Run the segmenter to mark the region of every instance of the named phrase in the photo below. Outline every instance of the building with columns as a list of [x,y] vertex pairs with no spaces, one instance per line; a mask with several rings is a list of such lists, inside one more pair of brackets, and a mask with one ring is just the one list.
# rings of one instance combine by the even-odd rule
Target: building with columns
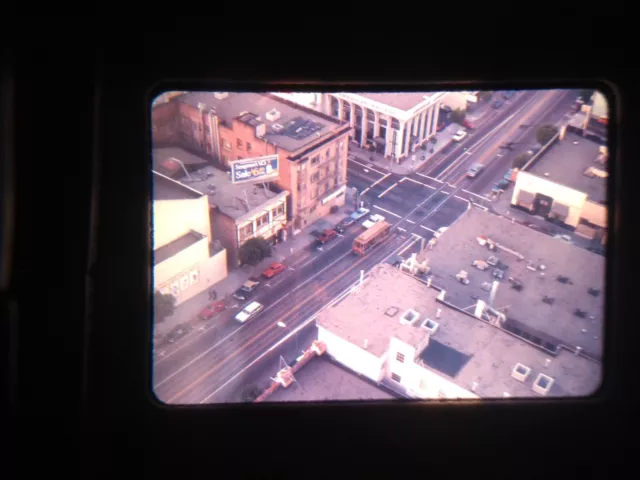
[[351,140],[362,147],[371,146],[378,153],[397,161],[408,157],[436,134],[440,107],[448,92],[358,93],[342,93],[324,93],[322,100],[323,112],[341,121],[348,122],[353,132]]

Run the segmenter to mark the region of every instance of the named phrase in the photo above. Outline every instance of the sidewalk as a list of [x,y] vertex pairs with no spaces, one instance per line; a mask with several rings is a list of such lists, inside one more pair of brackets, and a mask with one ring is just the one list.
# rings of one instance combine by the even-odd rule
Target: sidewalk
[[[217,300],[224,300],[228,306],[238,303],[231,295],[247,280],[251,277],[259,277],[268,266],[275,262],[282,262],[286,264],[308,253],[318,234],[325,229],[332,228],[341,220],[353,211],[355,202],[350,188],[348,187],[344,206],[340,207],[337,213],[328,215],[318,220],[284,242],[278,244],[273,247],[271,257],[265,259],[255,266],[245,265],[229,272],[226,278],[211,287],[217,292]],[[179,325],[189,326],[193,328],[198,324],[204,323],[197,319],[198,313],[211,302],[208,289],[188,300],[176,308],[173,315],[167,318],[162,322],[155,324],[154,337],[156,341],[160,340],[168,333]]]

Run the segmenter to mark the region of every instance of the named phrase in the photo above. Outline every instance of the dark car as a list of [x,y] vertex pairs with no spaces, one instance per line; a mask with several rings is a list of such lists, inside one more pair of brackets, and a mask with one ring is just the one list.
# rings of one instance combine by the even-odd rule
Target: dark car
[[344,233],[348,227],[354,224],[355,220],[350,216],[348,216],[341,221],[336,225],[335,230],[339,233]]
[[504,102],[500,100],[499,100],[495,102],[494,101],[493,105],[492,105],[494,109],[498,109],[502,107],[504,104]]
[[508,181],[504,179],[499,180],[494,187],[494,190],[498,190],[503,191],[507,190],[511,185],[512,184]]
[[387,263],[395,267],[399,266],[401,264],[404,262],[404,258],[402,256],[398,255],[393,255],[387,259]]
[[192,330],[192,327],[188,325],[178,325],[165,336],[165,340],[169,343],[173,343],[183,337]]
[[325,231],[318,237],[318,241],[320,244],[324,244],[331,240],[337,236],[337,231],[334,229],[329,229]]
[[260,283],[256,281],[248,280],[232,295],[239,300],[245,300],[251,297]]
[[202,320],[208,320],[212,318],[221,312],[225,310],[226,307],[224,301],[217,301],[208,305],[199,313],[198,317]]

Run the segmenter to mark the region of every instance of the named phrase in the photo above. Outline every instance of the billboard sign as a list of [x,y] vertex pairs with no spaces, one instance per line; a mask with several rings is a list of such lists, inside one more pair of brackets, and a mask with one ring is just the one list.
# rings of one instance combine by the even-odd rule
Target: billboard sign
[[231,169],[231,180],[233,184],[253,182],[262,182],[271,181],[279,177],[279,171],[278,154],[271,155],[229,162]]

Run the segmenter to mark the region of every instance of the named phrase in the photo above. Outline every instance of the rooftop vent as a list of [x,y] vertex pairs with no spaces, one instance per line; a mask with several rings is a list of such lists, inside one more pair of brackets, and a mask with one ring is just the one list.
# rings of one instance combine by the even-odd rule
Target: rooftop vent
[[531,372],[531,368],[528,367],[518,362],[512,370],[511,376],[517,380],[523,382],[527,379]]
[[572,285],[573,283],[569,277],[560,275],[556,277],[556,279],[557,281],[563,284],[567,284]]
[[422,322],[421,327],[424,328],[429,331],[430,335],[432,335],[433,336],[436,332],[440,324],[430,319],[424,319],[426,320]]
[[550,390],[554,382],[554,379],[544,374],[540,373],[537,377],[532,387],[533,391],[537,393],[542,395],[546,395]]
[[281,115],[280,111],[274,108],[275,109],[273,109],[266,113],[266,116],[267,120],[271,121],[275,121],[279,119]]
[[284,126],[280,124],[274,124],[273,123],[272,128],[274,131],[279,132],[284,129]]
[[586,318],[587,314],[587,312],[578,308],[576,308],[573,313],[576,317],[582,318]]
[[595,297],[598,297],[600,293],[600,290],[598,289],[593,288],[589,288],[588,291],[589,294]]
[[418,312],[412,309],[408,309],[400,318],[400,323],[405,325],[407,324],[412,325],[416,322],[418,321],[420,316]]
[[542,302],[549,305],[553,305],[555,301],[555,298],[551,297],[549,297],[545,295],[542,299]]
[[215,92],[214,95],[215,98],[220,100],[224,99],[228,97],[228,92]]
[[498,258],[494,256],[490,256],[487,261],[488,264],[492,266],[496,266],[498,264],[499,260]]
[[523,283],[516,279],[514,279],[511,283],[511,288],[519,292],[523,290],[524,286]]
[[397,307],[391,306],[393,307],[389,307],[385,312],[386,315],[390,317],[394,317],[399,311],[399,308]]

